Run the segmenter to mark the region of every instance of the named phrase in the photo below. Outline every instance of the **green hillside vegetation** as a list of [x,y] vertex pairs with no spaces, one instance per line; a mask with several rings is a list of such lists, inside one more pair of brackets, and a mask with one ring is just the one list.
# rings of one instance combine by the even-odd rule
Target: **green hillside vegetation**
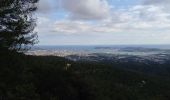
[[1,53],[0,60],[0,100],[91,100],[92,96],[91,92],[90,94],[89,86],[84,82],[78,76],[71,72],[65,70],[65,66],[66,62],[70,62],[69,61],[62,58],[54,57],[40,57],[26,56],[22,54],[13,53],[9,53],[7,54]]
[[7,53],[1,52],[0,61],[0,96],[1,100],[170,100],[170,82],[168,78],[164,79],[162,76],[158,77],[150,75],[143,73],[117,68],[119,67],[118,63],[117,65],[104,63],[86,62],[73,62],[62,58],[50,56],[28,56],[20,54],[13,52]]

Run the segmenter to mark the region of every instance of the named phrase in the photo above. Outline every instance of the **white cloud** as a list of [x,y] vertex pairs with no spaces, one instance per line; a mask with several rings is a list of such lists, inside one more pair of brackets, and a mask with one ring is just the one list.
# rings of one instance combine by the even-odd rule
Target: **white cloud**
[[52,32],[53,31],[55,33],[60,33],[73,35],[71,34],[85,34],[92,33],[90,34],[96,33],[100,33],[98,34],[103,33],[117,32],[120,30],[115,28],[116,27],[111,27],[104,24],[102,25],[103,24],[92,23],[81,21],[72,21],[64,20],[62,21],[58,21],[54,24]]
[[136,5],[138,6],[131,7],[127,9],[120,9],[114,10],[114,11],[111,15],[113,16],[109,19],[111,20],[95,22],[89,22],[80,20],[74,21],[76,20],[68,20],[56,21],[56,22],[53,27],[53,32],[67,34],[77,34],[96,33],[100,33],[105,34],[109,33],[122,32],[144,32],[151,33],[153,32],[162,30],[162,31],[166,30],[170,30],[170,20],[168,17],[170,14],[166,12],[164,12],[162,8],[156,6],[150,5],[145,6],[141,5]]
[[47,0],[40,0],[38,4],[38,11],[41,12],[45,13],[49,12],[52,8],[51,9],[50,2]]
[[169,5],[170,4],[170,0],[144,0],[144,4],[151,5],[161,5],[161,4],[165,5]]
[[143,6],[145,5],[141,6],[143,5],[140,6],[135,6],[129,9],[128,12],[129,12],[131,16],[133,16],[131,20],[128,22],[135,23],[133,24],[137,26],[136,27],[143,29],[149,29],[154,31],[155,30],[165,28],[169,28],[170,26],[170,19],[167,17],[170,16],[170,13],[169,13],[165,11],[164,10],[162,7],[159,7],[152,5]]
[[143,5],[154,5],[158,7],[162,7],[164,10],[165,11],[169,13],[170,13],[170,9],[169,11],[170,7],[169,4],[170,6],[170,0],[143,0]]
[[70,15],[69,17],[72,19],[76,19],[91,20],[99,20],[107,18],[109,15],[110,8],[108,3],[107,0],[62,0],[62,5],[63,9],[65,9]]
[[49,34],[52,29],[53,24],[54,24],[53,20],[49,19],[48,17],[42,16],[38,16],[37,23],[37,27],[35,28],[35,32],[38,32],[39,35],[46,35],[44,34],[48,35],[49,35]]
[[[62,14],[69,16],[67,17],[59,16],[59,19],[55,18],[55,14],[53,14],[46,16],[49,13],[45,13],[40,15],[39,14],[37,31],[39,32],[39,35],[50,36],[54,36],[53,39],[59,40],[56,42],[62,41],[62,39],[67,41],[68,44],[71,39],[75,42],[83,40],[84,41],[88,40],[89,37],[94,37],[95,41],[91,39],[92,43],[102,41],[106,43],[120,43],[125,41],[128,43],[133,43],[132,40],[136,43],[162,43],[166,43],[170,42],[170,35],[167,33],[170,33],[170,13],[168,10],[169,6],[163,6],[169,4],[169,0],[144,0],[144,3],[139,5],[135,5],[123,8],[111,8],[107,0],[60,0],[62,4]],[[61,35],[65,36],[60,39],[56,37]],[[73,36],[79,36],[75,38],[79,38],[81,39],[74,40]],[[50,5],[51,2],[48,3],[44,3],[44,5]],[[52,8],[44,8],[43,9],[49,10]],[[57,13],[54,9],[52,12]],[[44,7],[42,2],[41,7]]]

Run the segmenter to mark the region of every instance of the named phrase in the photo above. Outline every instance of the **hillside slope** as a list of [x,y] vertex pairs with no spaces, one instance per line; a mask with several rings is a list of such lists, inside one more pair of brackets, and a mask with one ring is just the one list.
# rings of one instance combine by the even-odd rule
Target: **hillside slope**
[[170,98],[169,93],[170,95],[170,83],[169,79],[163,79],[160,75],[160,77],[150,75],[137,71],[127,70],[122,68],[118,68],[119,64],[115,65],[105,63],[87,62],[75,62],[67,60],[63,58],[48,56],[26,56],[21,54],[9,53],[7,54],[1,53],[0,62],[0,97],[3,100],[63,100],[169,100]]

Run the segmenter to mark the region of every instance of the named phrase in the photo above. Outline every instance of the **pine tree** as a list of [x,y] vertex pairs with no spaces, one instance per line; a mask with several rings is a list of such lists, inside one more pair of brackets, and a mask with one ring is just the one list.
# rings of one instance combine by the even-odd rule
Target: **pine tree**
[[7,50],[22,51],[28,49],[28,47],[37,43],[37,35],[34,31],[34,29],[36,25],[36,20],[33,16],[33,12],[35,12],[37,8],[36,6],[38,1],[39,0],[0,0],[0,49],[3,50]]

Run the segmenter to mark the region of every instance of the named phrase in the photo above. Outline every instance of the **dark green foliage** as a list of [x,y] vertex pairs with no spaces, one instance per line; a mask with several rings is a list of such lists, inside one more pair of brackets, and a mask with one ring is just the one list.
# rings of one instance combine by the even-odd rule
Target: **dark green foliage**
[[20,51],[26,49],[28,45],[32,45],[36,43],[37,41],[37,35],[33,31],[36,24],[35,25],[35,20],[32,16],[32,13],[37,9],[36,6],[36,2],[37,4],[38,0],[0,0],[0,49]]
[[[138,64],[131,62],[124,64],[124,68],[129,65],[128,69],[123,68],[123,63],[119,65],[118,63],[111,63],[113,64],[103,62],[99,63],[95,62],[74,62],[67,60],[63,58],[48,56],[24,56],[26,55],[16,53],[11,51],[10,53],[0,52],[0,96],[1,100],[170,100],[170,78],[165,76],[161,74],[155,75],[151,74],[147,73],[142,70],[131,70],[138,66],[142,67],[144,70],[146,66]],[[72,64],[69,68],[66,69],[67,64]],[[161,71],[165,68],[169,68],[165,64]],[[130,65],[134,65],[132,67],[130,70]],[[161,73],[168,73],[166,71]]]
[[61,58],[55,57],[39,57],[27,56],[20,54],[15,53],[13,52],[6,54],[5,54],[1,52],[0,63],[0,96],[1,100],[91,100],[92,96],[92,93],[90,93],[90,89],[88,85],[75,74],[71,71],[68,71],[64,69],[66,65],[66,61],[68,63],[70,62],[66,60]]
[[[95,100],[169,100],[170,98],[169,93],[170,95],[170,80],[168,79],[163,79],[162,77],[158,77],[150,75],[140,72],[136,72],[123,69],[119,68],[118,69],[119,65],[115,66],[109,64],[103,63],[83,62],[79,62],[74,65],[74,70],[81,75],[84,80],[88,81],[88,83],[92,85],[95,95],[97,99]],[[131,63],[130,61],[129,64]]]

